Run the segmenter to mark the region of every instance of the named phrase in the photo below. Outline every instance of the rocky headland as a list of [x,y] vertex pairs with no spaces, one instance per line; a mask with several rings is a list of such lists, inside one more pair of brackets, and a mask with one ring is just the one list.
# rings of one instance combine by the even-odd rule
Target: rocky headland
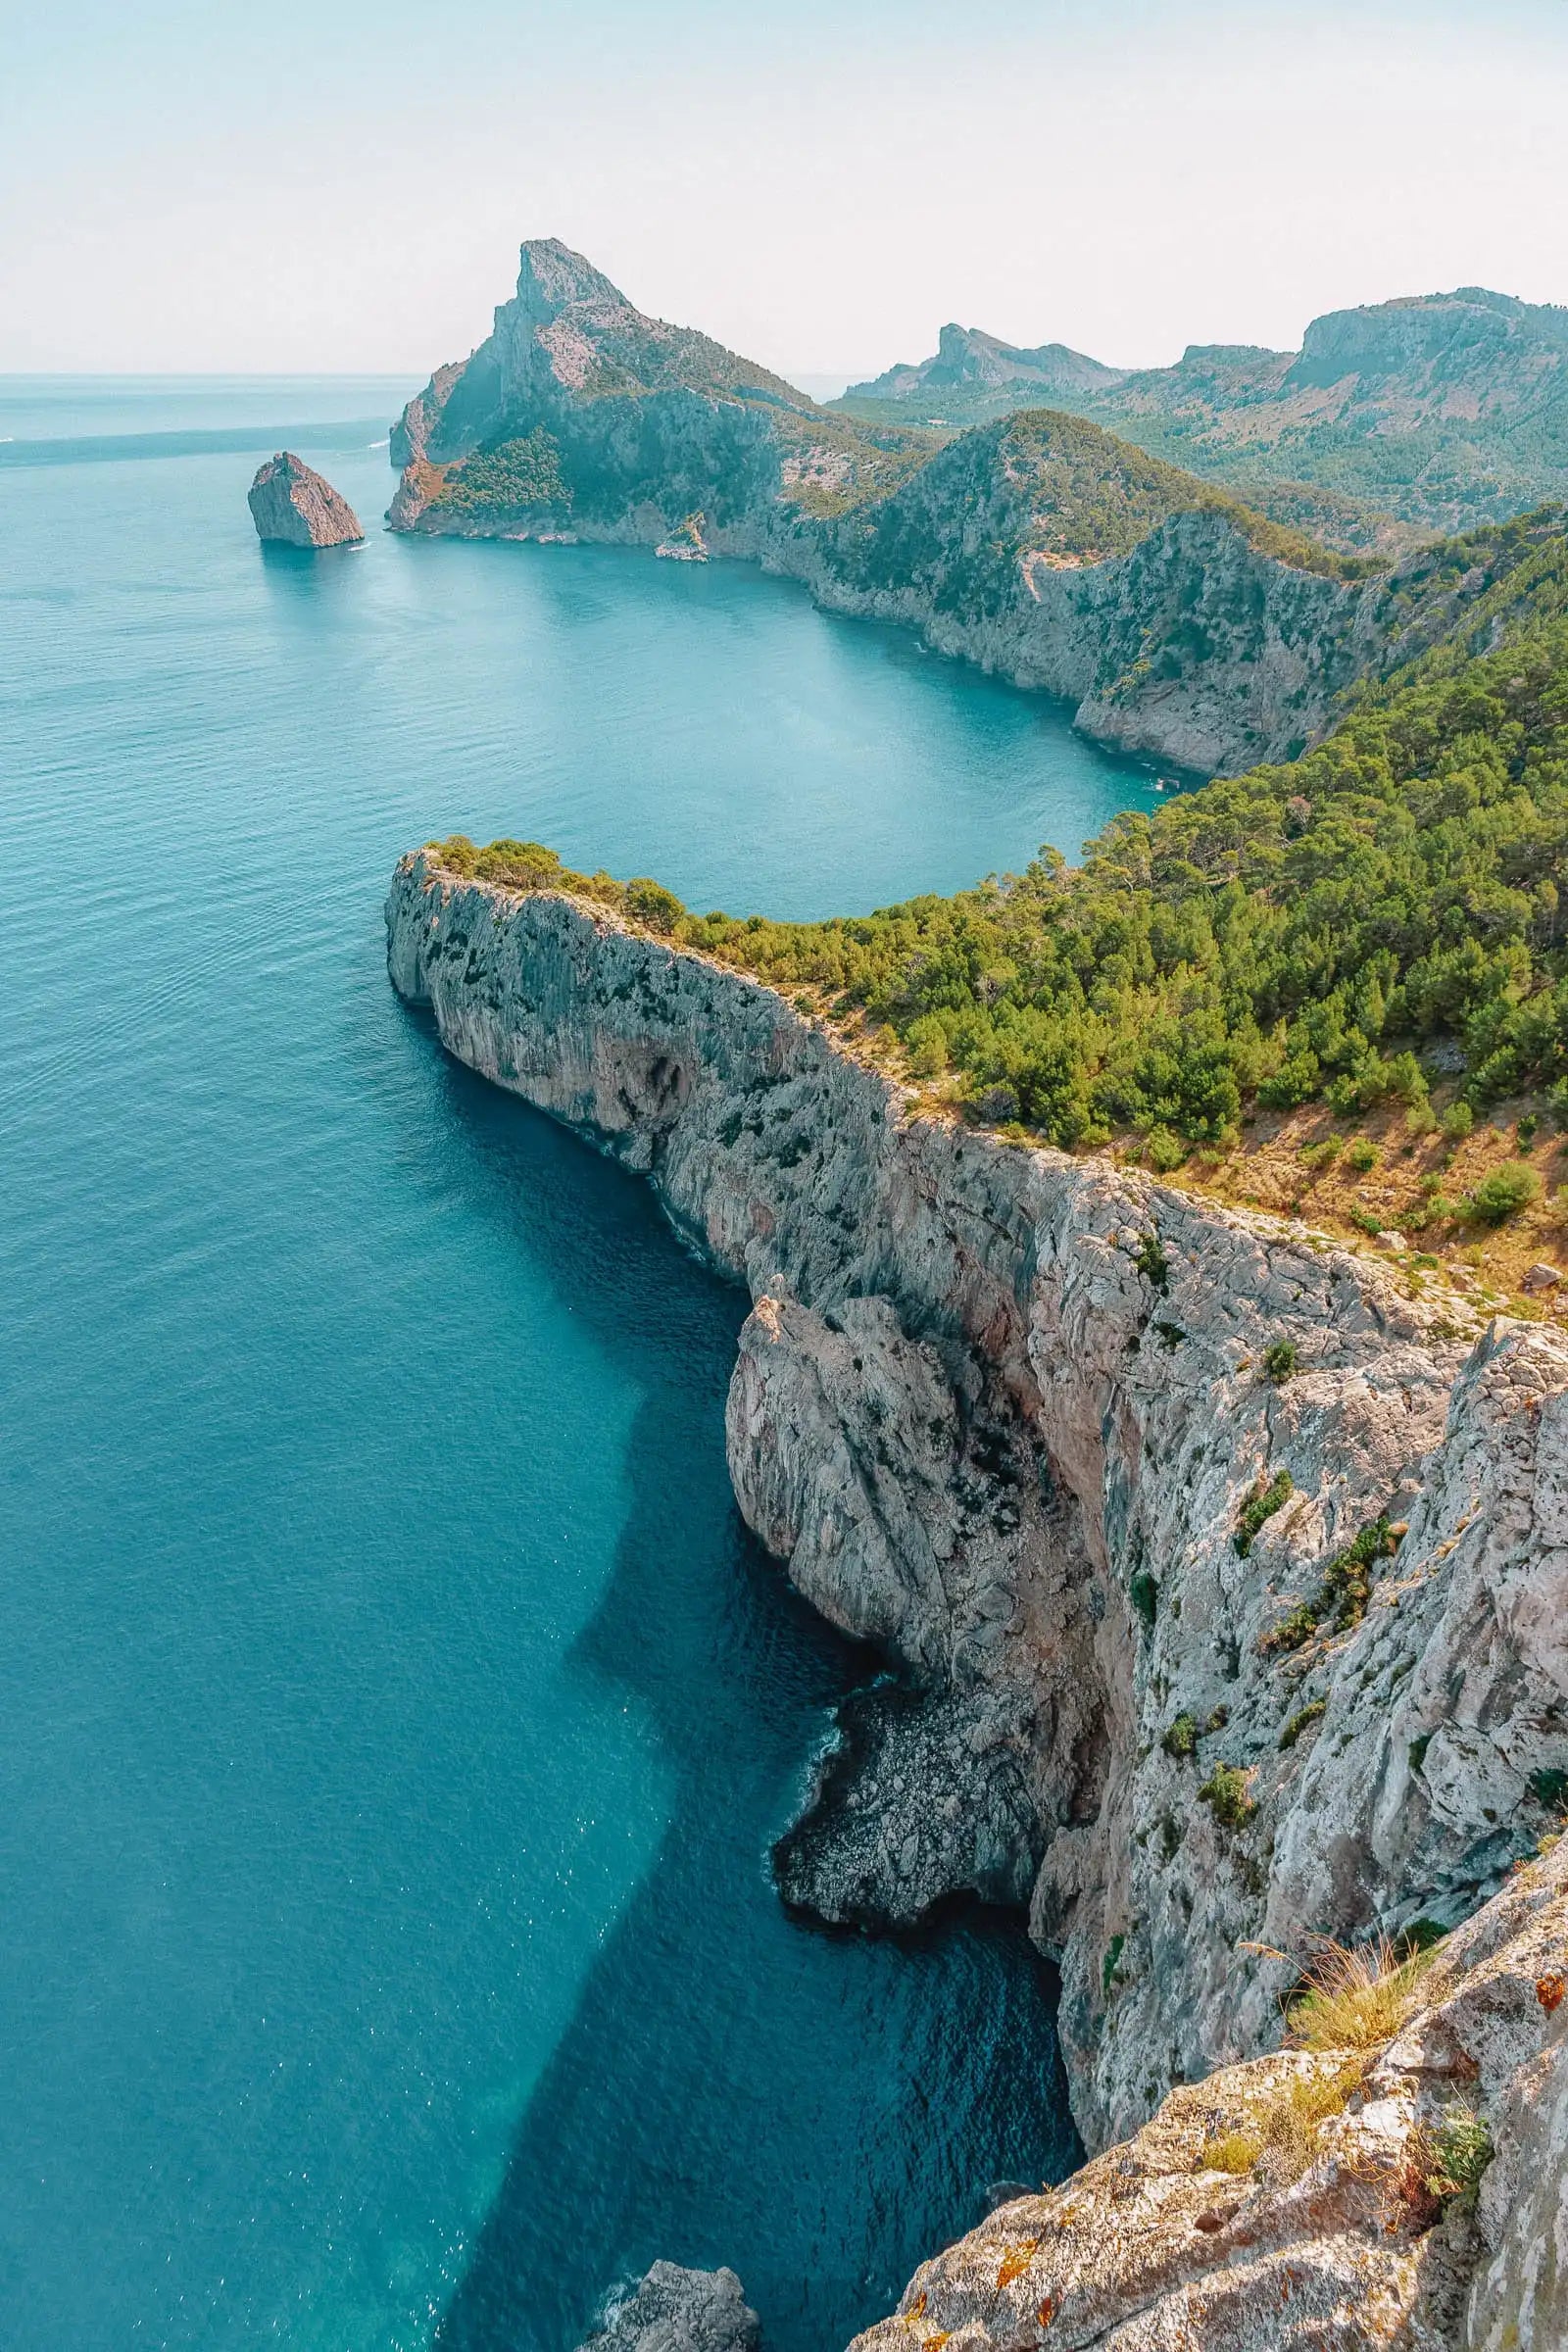
[[247,499],[259,538],[264,542],[285,544],[303,548],[324,548],[361,542],[365,536],[357,516],[342,496],[321,476],[291,452],[277,453],[257,471]]
[[[1455,633],[1511,559],[1507,544],[1486,539],[1405,553],[1397,564],[1337,553],[1233,494],[1059,409],[1032,409],[952,435],[826,411],[774,374],[700,334],[643,315],[591,264],[552,239],[523,245],[515,296],[496,310],[493,331],[466,362],[441,368],[404,413],[391,443],[402,476],[388,515],[394,530],[495,537],[618,541],[678,558],[740,556],[802,580],[824,607],[907,624],[938,650],[1072,702],[1086,733],[1209,775],[1293,757],[1328,730],[1349,689]],[[1075,355],[1034,356],[1065,383]],[[1323,494],[1307,527],[1331,521]]]
[[[647,1174],[681,1232],[753,1294],[726,1415],[730,1469],[743,1513],[815,1607],[883,1649],[892,1678],[857,1698],[776,1868],[786,1899],[824,1920],[897,1925],[959,1890],[1027,1908],[1030,1935],[1061,1967],[1060,2032],[1075,2116],[1092,2150],[1138,2135],[1050,2198],[1007,2207],[916,2280],[890,2328],[900,2343],[1162,2345],[1549,2344],[1560,2312],[1564,2101],[1552,1954],[1562,1950],[1561,1868],[1530,1862],[1568,1791],[1568,1346],[1539,1326],[1480,1322],[1463,1298],[1408,1286],[1298,1224],[1214,1208],[1130,1172],[914,1115],[906,1096],[784,996],[576,897],[465,881],[421,853],[400,864],[387,906],[389,973],[458,1056]],[[1337,2103],[1312,2105],[1313,2056],[1277,2056],[1285,1999],[1326,1938],[1404,1937],[1410,1950],[1452,1929],[1422,1999]],[[1499,2151],[1464,2229],[1430,2181],[1456,2084]],[[1267,2120],[1298,2077],[1311,2114],[1307,2162],[1285,2180]],[[1229,2174],[1200,2161],[1215,2134],[1253,2134],[1256,2159]],[[1514,2335],[1483,2332],[1507,2308]]]

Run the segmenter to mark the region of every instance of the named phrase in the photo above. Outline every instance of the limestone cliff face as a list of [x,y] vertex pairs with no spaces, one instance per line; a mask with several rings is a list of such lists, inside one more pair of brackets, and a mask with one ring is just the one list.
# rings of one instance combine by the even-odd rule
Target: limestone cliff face
[[[1364,586],[1294,569],[1253,549],[1234,523],[1218,514],[1183,513],[1157,525],[1130,554],[1092,564],[1061,564],[1024,548],[995,580],[967,543],[945,544],[939,513],[927,517],[933,561],[898,579],[867,564],[868,533],[851,519],[820,542],[804,532],[770,562],[805,578],[817,601],[832,610],[909,624],[936,650],[1074,703],[1076,724],[1093,737],[1209,775],[1295,756],[1326,728],[1340,694],[1382,658],[1377,597]],[[936,504],[942,483],[919,476],[898,496],[902,509]],[[987,537],[983,506],[969,528],[976,541]]]
[[[1123,1171],[909,1117],[896,1088],[852,1060],[777,993],[567,900],[447,879],[420,855],[400,865],[387,906],[390,974],[458,1056],[648,1173],[680,1230],[754,1295],[727,1409],[730,1467],[743,1512],[818,1609],[884,1647],[900,1681],[855,1701],[810,1808],[777,1857],[785,1895],[828,1919],[907,1922],[952,1889],[1030,1903],[1031,1934],[1062,1966],[1061,2034],[1075,2113],[1092,2146],[1143,2124],[1172,2084],[1271,2047],[1282,1998],[1314,1937],[1467,1918],[1545,1827],[1551,1776],[1568,1768],[1568,1348],[1538,1327],[1478,1328],[1459,1299],[1406,1298],[1399,1279],[1295,1226],[1218,1211]],[[1300,1368],[1280,1386],[1265,1376],[1265,1350],[1290,1342]]]
[[[1526,1868],[1445,1945],[1385,2046],[1363,2052],[1281,2053],[1231,2067],[1170,2094],[1152,2123],[1050,2193],[1014,2200],[916,2273],[893,2316],[858,2338],[856,2352],[902,2352],[935,2341],[968,2352],[1007,2352],[1033,2344],[1132,2352],[1561,2352],[1568,2329],[1568,1840]],[[1454,2194],[1444,2152],[1456,2129],[1488,2163],[1478,2192]]]
[[360,542],[364,535],[357,516],[339,493],[322,477],[292,453],[280,451],[258,470],[247,498],[258,534],[263,541],[318,548]]

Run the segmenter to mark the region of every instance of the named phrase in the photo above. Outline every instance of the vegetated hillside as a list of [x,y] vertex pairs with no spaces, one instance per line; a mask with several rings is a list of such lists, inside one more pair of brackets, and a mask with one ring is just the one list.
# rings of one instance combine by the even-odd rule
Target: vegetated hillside
[[[1484,550],[1435,596],[1425,555],[1391,562],[1379,527],[1359,527],[1360,551],[1348,555],[1062,410],[1020,412],[956,437],[880,427],[822,410],[776,376],[701,334],[646,317],[583,258],[546,239],[522,247],[516,295],[496,312],[494,331],[465,364],[441,368],[408,409],[393,439],[404,473],[389,518],[401,530],[640,544],[699,562],[710,554],[752,558],[799,578],[834,610],[911,625],[936,649],[1070,701],[1085,732],[1196,773],[1238,772],[1262,760],[1294,757],[1325,732],[1350,687],[1387,669],[1416,606],[1425,643],[1493,584],[1496,550]],[[1339,522],[1330,494],[1291,490],[1290,513]]]
[[1360,578],[1385,566],[1344,557],[1267,519],[1220,487],[1150,456],[1101,427],[1061,410],[1029,409],[964,433],[927,461],[918,478],[862,507],[833,542],[843,576],[876,587],[924,586],[937,600],[962,597],[984,609],[1013,594],[1019,567],[1036,558],[1057,567],[1093,564],[1129,554],[1173,514],[1208,512],[1223,514],[1256,550],[1294,567],[1338,579]]
[[[1568,536],[1557,514],[1496,531],[1516,555],[1444,643],[1363,697],[1329,741],[1292,765],[1266,766],[1111,822],[1076,870],[1047,850],[1023,873],[858,917],[807,925],[686,913],[659,885],[595,878],[585,888],[690,945],[782,984],[808,984],[845,1017],[863,1013],[897,1039],[907,1070],[990,1122],[1018,1122],[1062,1147],[1102,1142],[1124,1126],[1188,1140],[1225,1140],[1248,1103],[1281,1107],[1321,1099],[1346,1113],[1398,1101],[1420,1114],[1431,1087],[1430,1048],[1458,1050],[1467,1103],[1539,1093],[1568,1111]],[[563,877],[546,851],[508,843],[481,854],[459,842],[445,851],[460,869],[537,886]]]
[[1351,690],[1446,637],[1528,552],[1541,525],[1487,529],[1458,541],[1427,543],[1400,563],[1338,555],[1255,513],[1223,489],[1149,457],[1090,422],[1054,411],[1025,411],[958,438],[885,497],[859,503],[834,526],[799,532],[782,559],[835,609],[916,625],[931,644],[1073,702],[1078,724],[1095,737],[1175,761],[1196,774],[1236,773],[1266,760],[1293,759],[1329,730]]
[[[1217,476],[1276,513],[1269,484],[1309,484],[1424,527],[1456,530],[1568,492],[1568,308],[1528,304],[1485,289],[1469,288],[1327,315],[1310,323],[1298,354],[1248,346],[1195,345],[1171,368],[1105,371],[1116,380],[1055,384],[1053,398],[1193,471]],[[1025,376],[972,371],[960,382],[932,379],[938,359],[851,390],[842,407],[868,421],[944,419],[948,424],[968,424],[1037,398]]]

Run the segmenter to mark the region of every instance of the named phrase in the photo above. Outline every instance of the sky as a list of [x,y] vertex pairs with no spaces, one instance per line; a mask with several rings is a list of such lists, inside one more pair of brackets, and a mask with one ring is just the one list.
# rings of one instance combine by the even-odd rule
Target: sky
[[788,8],[701,0],[0,0],[0,371],[426,371],[472,349],[514,283],[520,238],[556,234],[590,257],[645,311],[694,325],[786,374],[850,377],[928,354],[949,318],[1026,343],[1059,339],[1116,365],[1160,365],[1193,340],[1297,346],[1306,320],[1327,309],[1478,282],[1537,300],[1568,300],[1568,0],[792,0]]

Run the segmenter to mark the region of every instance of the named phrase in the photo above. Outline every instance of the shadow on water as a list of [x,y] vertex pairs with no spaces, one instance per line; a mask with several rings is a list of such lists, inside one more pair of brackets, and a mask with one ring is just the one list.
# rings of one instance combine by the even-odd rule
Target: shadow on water
[[[484,1169],[478,1205],[550,1258],[551,1277],[605,1344],[626,1356],[629,1332],[643,1393],[628,1443],[629,1502],[611,1582],[567,1664],[567,1678],[618,1692],[656,1738],[671,1798],[659,1858],[605,1936],[563,2034],[520,2118],[504,2177],[436,2333],[444,2352],[569,2352],[611,2290],[660,2258],[738,2269],[773,2352],[826,2352],[889,2307],[917,2261],[983,2214],[992,2184],[1061,2177],[1076,2157],[1053,2029],[1054,1985],[1012,1923],[973,1912],[908,1941],[829,1937],[788,1921],[766,1877],[766,1848],[791,1816],[833,1699],[864,1673],[864,1658],[808,1611],[740,1523],[723,1466],[722,1402],[745,1298],[681,1255],[645,1188],[457,1065],[445,1061],[445,1113]],[[541,1212],[541,1174],[560,1191]]]

